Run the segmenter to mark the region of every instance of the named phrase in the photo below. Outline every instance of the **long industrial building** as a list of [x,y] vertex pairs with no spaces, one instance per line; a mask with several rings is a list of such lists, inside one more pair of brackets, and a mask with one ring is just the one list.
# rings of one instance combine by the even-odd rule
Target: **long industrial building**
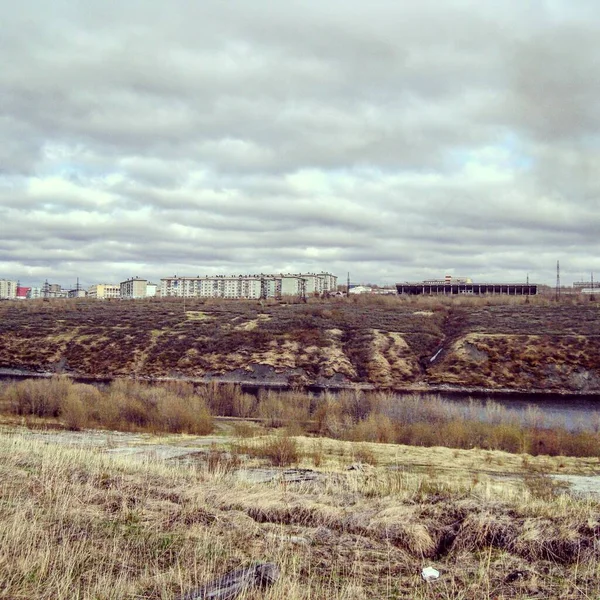
[[434,280],[419,282],[412,282],[396,283],[397,294],[406,295],[487,295],[519,295],[523,296],[537,295],[538,291],[538,285],[526,283],[474,283],[469,279],[465,278],[447,279],[441,280]]
[[161,278],[161,297],[188,297],[242,299],[280,298],[287,296],[302,297],[321,295],[337,291],[337,277],[329,273],[320,273],[290,274],[267,274],[228,276],[180,277]]

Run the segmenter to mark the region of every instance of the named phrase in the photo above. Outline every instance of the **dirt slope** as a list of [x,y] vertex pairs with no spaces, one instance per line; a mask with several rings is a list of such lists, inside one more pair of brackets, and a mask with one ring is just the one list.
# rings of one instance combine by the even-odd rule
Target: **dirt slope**
[[0,367],[46,372],[63,372],[100,378],[113,376],[220,378],[327,385],[369,384],[382,389],[451,386],[544,391],[600,392],[600,353],[598,349],[600,313],[596,304],[564,305],[519,304],[503,305],[466,305],[407,302],[396,298],[383,301],[323,301],[306,304],[262,304],[254,302],[187,302],[185,313],[181,302],[169,301],[107,302],[77,301],[0,303]]

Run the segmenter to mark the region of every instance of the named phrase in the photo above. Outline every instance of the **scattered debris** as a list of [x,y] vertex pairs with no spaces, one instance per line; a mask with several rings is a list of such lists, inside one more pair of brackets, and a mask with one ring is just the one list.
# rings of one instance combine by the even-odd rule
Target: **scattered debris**
[[255,483],[266,483],[276,481],[287,483],[291,483],[315,481],[324,477],[324,474],[308,469],[286,469],[286,470],[272,469],[248,468],[250,469],[242,469],[238,470],[238,477],[243,480]]
[[363,471],[365,467],[364,466],[362,463],[354,463],[350,465],[347,468],[348,471]]
[[440,574],[439,571],[432,567],[424,567],[421,574],[425,581],[432,581],[438,579]]
[[228,573],[216,580],[204,586],[182,596],[177,600],[233,600],[243,593],[249,591],[254,588],[264,589],[274,584],[279,577],[280,573],[279,567],[273,563],[259,563],[252,566],[235,570]]
[[505,581],[507,583],[513,583],[516,581],[523,579],[527,573],[526,571],[522,570],[515,570],[506,576]]

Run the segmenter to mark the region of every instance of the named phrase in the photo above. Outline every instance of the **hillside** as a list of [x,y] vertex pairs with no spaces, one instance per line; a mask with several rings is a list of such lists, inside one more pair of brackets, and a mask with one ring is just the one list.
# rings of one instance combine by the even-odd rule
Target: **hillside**
[[421,389],[448,387],[591,393],[600,391],[599,310],[595,303],[551,304],[538,298],[532,303],[487,303],[480,299],[446,302],[442,300],[382,298],[373,300],[360,298],[354,301],[340,299],[294,304],[212,301],[169,301],[97,302],[80,300],[0,304],[0,368],[42,372],[62,372],[84,377],[101,378],[132,376],[143,378],[213,378],[261,383],[338,386],[362,384],[384,389]]

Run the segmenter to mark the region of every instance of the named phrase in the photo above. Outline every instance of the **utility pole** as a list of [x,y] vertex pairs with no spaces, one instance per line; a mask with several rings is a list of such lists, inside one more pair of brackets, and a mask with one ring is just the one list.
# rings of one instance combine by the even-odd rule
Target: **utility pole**
[[350,286],[350,274],[348,271],[347,276],[347,295],[349,298]]
[[557,261],[557,265],[556,286],[556,301],[558,302],[560,299],[560,267],[558,259]]
[[594,282],[593,271],[591,274],[591,288],[590,301],[595,301],[594,288]]

